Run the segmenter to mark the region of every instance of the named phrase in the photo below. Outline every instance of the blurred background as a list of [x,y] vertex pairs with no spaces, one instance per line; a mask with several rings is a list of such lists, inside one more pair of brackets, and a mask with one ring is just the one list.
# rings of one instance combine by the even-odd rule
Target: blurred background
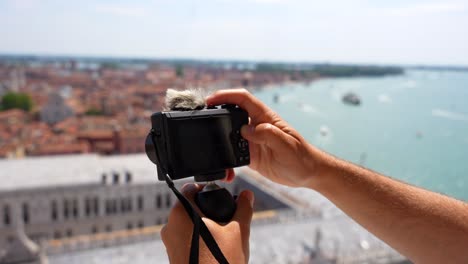
[[[244,87],[276,111],[314,145],[339,157],[413,184],[466,201],[468,197],[468,28],[468,1],[444,1],[434,0],[386,1],[224,0],[82,1],[70,3],[44,0],[0,0],[0,263],[126,263],[169,262],[158,233],[176,199],[163,183],[157,182],[156,170],[144,153],[144,140],[150,127],[149,117],[154,112],[163,110],[166,89],[202,88],[208,93],[221,89]],[[291,189],[271,183],[247,168],[240,168],[235,182],[226,187],[235,193],[247,188],[256,192],[255,214],[252,228],[251,263],[404,263],[409,261],[356,224],[324,198],[311,190]]]

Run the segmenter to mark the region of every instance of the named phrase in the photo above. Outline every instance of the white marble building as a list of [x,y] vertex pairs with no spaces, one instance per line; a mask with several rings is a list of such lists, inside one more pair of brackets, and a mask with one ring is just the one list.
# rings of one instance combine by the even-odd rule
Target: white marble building
[[23,225],[26,234],[34,241],[48,240],[102,232],[110,232],[116,230],[131,229],[161,224],[166,221],[169,210],[175,202],[175,198],[164,182],[158,182],[156,176],[156,168],[146,159],[142,159],[142,155],[103,157],[94,155],[67,156],[39,158],[30,158],[23,160],[0,160],[0,215],[0,248],[4,249],[15,240],[15,235],[19,226]]

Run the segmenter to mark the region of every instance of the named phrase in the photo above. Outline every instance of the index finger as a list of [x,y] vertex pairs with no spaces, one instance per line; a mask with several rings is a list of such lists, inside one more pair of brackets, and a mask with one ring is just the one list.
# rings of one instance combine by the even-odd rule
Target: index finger
[[249,115],[254,123],[267,123],[271,122],[269,114],[273,111],[258,99],[250,93],[245,89],[230,89],[228,90],[220,90],[211,95],[206,98],[207,105],[233,104],[237,105],[248,112]]
[[[187,220],[191,222],[190,218],[185,208],[182,203],[178,200],[170,212],[168,218],[168,223],[172,223],[172,222],[180,224],[182,222],[187,221]],[[185,184],[182,188],[181,192],[186,199],[191,203],[192,207],[196,210],[199,215],[203,215],[199,209],[195,202],[195,195],[203,189],[203,185],[193,184]]]

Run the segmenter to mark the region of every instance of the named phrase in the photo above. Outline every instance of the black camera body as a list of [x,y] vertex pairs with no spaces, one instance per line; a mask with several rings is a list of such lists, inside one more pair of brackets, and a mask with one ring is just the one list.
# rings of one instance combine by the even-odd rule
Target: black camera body
[[248,124],[248,113],[235,105],[223,105],[200,110],[184,111],[171,111],[154,113],[151,118],[152,129],[146,139],[145,148],[149,159],[158,166],[158,179],[164,181],[166,176],[162,173],[168,173],[173,180],[194,176],[196,181],[212,181],[224,178],[226,169],[250,164],[250,157],[248,141],[241,136],[240,130],[243,125]]

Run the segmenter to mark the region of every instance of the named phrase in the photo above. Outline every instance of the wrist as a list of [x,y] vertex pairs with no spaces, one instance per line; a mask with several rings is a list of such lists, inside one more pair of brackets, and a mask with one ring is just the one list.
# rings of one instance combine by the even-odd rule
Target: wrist
[[307,176],[307,180],[302,187],[310,188],[321,193],[325,191],[328,187],[332,179],[331,179],[335,173],[332,171],[336,171],[338,160],[331,155],[321,150],[310,144],[308,144],[307,149],[307,153],[304,157],[304,163],[306,168]]

